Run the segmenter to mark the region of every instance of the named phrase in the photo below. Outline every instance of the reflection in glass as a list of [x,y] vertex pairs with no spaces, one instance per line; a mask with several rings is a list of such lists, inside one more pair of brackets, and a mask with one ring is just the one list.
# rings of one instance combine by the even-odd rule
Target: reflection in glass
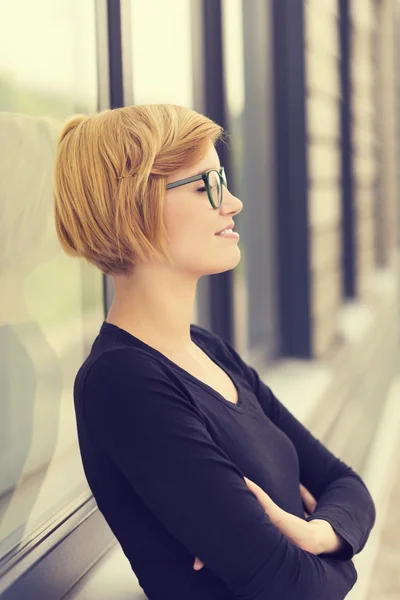
[[54,3],[48,0],[31,3],[17,1],[3,6],[0,27],[1,52],[0,59],[0,258],[0,558],[22,546],[33,531],[68,503],[88,491],[80,459],[74,416],[72,386],[76,372],[88,352],[87,343],[103,319],[101,273],[68,257],[62,252],[55,234],[53,215],[52,172],[57,138],[65,117],[76,111],[95,112],[97,91],[94,1],[80,5],[76,1]]

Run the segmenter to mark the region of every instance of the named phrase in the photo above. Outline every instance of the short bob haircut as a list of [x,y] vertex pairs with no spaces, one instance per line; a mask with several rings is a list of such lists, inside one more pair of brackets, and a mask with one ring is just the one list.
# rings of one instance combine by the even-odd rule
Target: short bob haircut
[[106,274],[130,274],[141,259],[166,257],[171,265],[171,259],[167,247],[167,234],[163,221],[163,204],[168,176],[176,170],[199,162],[205,154],[210,142],[224,141],[228,136],[224,129],[212,120],[193,110],[175,104],[146,104],[106,110],[90,116],[80,114],[72,116],[65,124],[59,138],[54,173],[55,227],[62,249],[69,255],[82,257]]

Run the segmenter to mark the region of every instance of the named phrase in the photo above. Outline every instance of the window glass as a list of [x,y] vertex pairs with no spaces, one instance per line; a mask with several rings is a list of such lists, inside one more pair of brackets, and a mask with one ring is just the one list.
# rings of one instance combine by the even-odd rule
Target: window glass
[[0,559],[18,549],[66,504],[86,497],[89,493],[80,460],[73,403],[73,383],[77,370],[89,351],[89,344],[102,320],[102,277],[100,272],[81,260],[66,256],[59,245],[54,226],[52,186],[52,173],[57,139],[66,116],[78,112],[92,113],[97,110],[96,42],[95,29],[95,0],[80,3],[76,0],[36,0],[32,3],[15,0],[3,4],[0,29],[0,243]]
[[248,216],[249,204],[245,190],[244,155],[244,122],[245,100],[243,28],[242,0],[234,0],[222,3],[222,17],[224,81],[228,127],[231,138],[230,147],[231,171],[229,185],[231,192],[242,200],[244,205],[242,210],[235,218],[235,228],[240,234],[240,241],[241,259],[234,272],[234,323],[235,345],[241,354],[247,351],[249,343],[248,302],[249,303],[247,269],[247,241],[244,232]]
[[[135,104],[156,103],[171,103],[198,110],[199,100],[195,91],[201,83],[201,74],[193,70],[194,61],[193,48],[198,31],[194,32],[193,27],[200,28],[197,19],[201,16],[195,1],[177,0],[170,2],[163,0],[137,0],[130,5],[132,55],[128,61],[132,66],[133,96]],[[198,283],[193,318],[193,322],[209,327],[208,278],[203,276]]]
[[154,103],[173,103],[193,108],[192,53],[191,24],[191,3],[186,0],[174,0],[174,2],[165,2],[165,0],[137,0],[131,4],[132,59],[134,97],[135,104]]
[[262,0],[256,0],[244,6],[243,0],[222,0],[222,15],[224,79],[228,127],[231,138],[231,164],[230,185],[232,192],[242,200],[244,207],[235,219],[240,236],[241,261],[234,271],[235,285],[235,343],[240,353],[249,356],[255,366],[263,367],[267,359],[277,355],[278,337],[278,321],[276,317],[275,295],[274,252],[275,239],[273,206],[275,197],[274,180],[272,87],[271,64],[270,5]]

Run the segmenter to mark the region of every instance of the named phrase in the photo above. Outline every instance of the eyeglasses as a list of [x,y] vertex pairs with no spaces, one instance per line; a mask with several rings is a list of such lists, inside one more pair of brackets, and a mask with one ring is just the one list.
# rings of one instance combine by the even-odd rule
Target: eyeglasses
[[192,177],[169,183],[167,189],[178,187],[190,183],[200,180],[203,180],[206,188],[209,200],[213,208],[216,209],[221,206],[223,193],[222,188],[223,184],[227,188],[227,181],[224,167],[221,167],[219,172],[213,169]]

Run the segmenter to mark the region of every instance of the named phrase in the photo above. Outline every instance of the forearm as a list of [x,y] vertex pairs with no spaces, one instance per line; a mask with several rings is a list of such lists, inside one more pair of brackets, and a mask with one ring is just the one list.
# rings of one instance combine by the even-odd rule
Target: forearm
[[354,471],[353,473],[333,480],[326,486],[320,496],[316,496],[318,499],[316,507],[312,514],[305,518],[307,522],[322,520],[327,521],[331,526],[336,534],[344,540],[344,547],[334,552],[334,560],[347,561],[362,550],[369,536],[370,531],[375,521],[375,506],[367,488],[360,477]]
[[301,483],[307,488],[317,501],[317,506],[311,518],[306,518],[307,521],[322,519],[327,520],[338,534],[345,540],[346,544],[344,548],[335,553],[335,559],[339,556],[341,560],[347,560],[363,549],[375,522],[375,506],[370,493],[361,477],[350,467],[333,454],[298,421],[273,394],[270,388],[259,379],[255,370],[250,368],[249,377],[253,379],[253,385],[263,410],[273,423],[287,435],[295,447],[299,459]]
[[317,538],[319,543],[319,554],[324,553],[333,553],[343,549],[346,543],[344,539],[336,533],[331,525],[328,521],[321,519],[315,519],[309,522],[309,524],[314,526],[314,527],[318,528],[318,534]]

